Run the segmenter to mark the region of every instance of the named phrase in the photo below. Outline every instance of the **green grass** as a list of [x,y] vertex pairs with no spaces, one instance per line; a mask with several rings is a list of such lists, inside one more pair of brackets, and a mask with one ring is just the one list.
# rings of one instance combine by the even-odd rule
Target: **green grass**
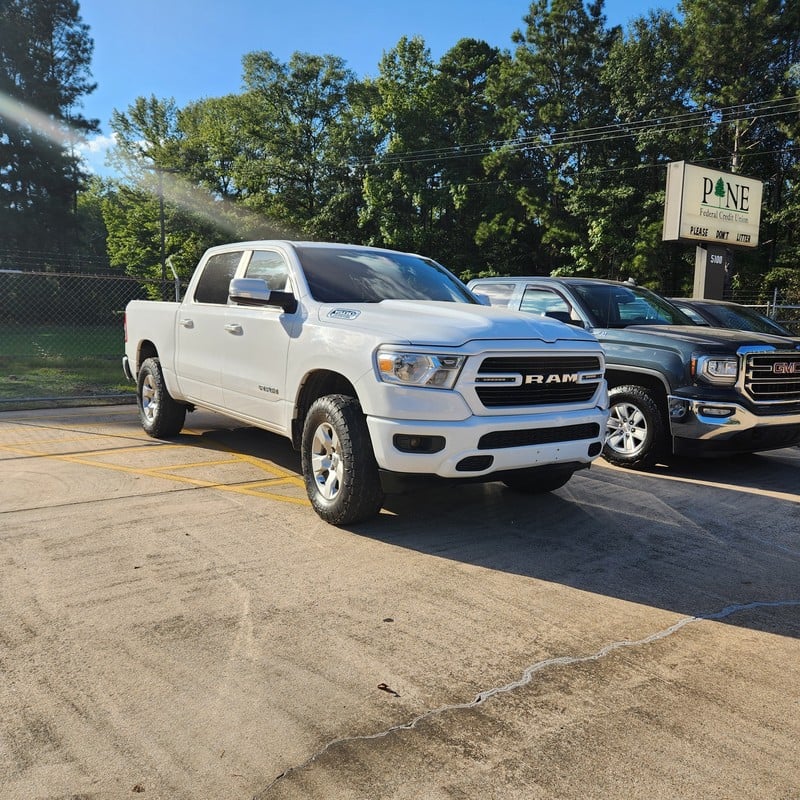
[[94,398],[111,395],[133,395],[134,387],[123,375],[121,361],[124,350],[124,341],[121,326],[112,326],[0,325],[0,409],[9,408],[9,403],[18,405],[25,400],[71,398]]
[[121,357],[124,350],[124,335],[122,325],[103,325],[87,326],[65,325],[28,325],[0,324],[0,357],[9,356],[13,357],[60,358],[70,359],[91,356],[108,356],[117,355]]

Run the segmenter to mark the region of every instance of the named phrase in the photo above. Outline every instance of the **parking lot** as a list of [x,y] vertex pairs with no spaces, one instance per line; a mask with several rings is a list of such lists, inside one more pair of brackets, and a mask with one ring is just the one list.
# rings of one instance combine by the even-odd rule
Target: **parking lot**
[[323,524],[306,500],[297,457],[285,440],[200,411],[189,416],[183,435],[168,444],[144,435],[133,405],[1,413],[0,426],[0,798],[187,798],[220,799],[498,800],[550,798],[702,798],[799,800],[800,786],[800,447],[717,461],[674,461],[643,472],[617,470],[600,461],[552,495],[525,497],[494,484],[437,488],[392,498],[378,519],[346,530]]

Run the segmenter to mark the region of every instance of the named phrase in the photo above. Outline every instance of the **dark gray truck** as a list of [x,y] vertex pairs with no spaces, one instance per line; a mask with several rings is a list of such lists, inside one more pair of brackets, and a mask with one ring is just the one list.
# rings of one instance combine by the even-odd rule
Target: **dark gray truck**
[[661,455],[713,456],[775,449],[800,444],[800,338],[698,326],[666,299],[636,284],[581,278],[518,277],[473,279],[467,286],[489,303],[553,318],[586,329],[597,337],[605,353],[610,401],[610,414],[603,454],[609,462],[624,466],[646,465]]

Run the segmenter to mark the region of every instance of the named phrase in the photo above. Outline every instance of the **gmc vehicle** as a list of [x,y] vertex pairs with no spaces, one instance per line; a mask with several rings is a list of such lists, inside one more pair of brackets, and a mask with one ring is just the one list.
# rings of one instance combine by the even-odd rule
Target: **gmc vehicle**
[[181,431],[187,412],[199,406],[289,438],[301,455],[302,471],[310,502],[321,518],[333,524],[350,524],[378,513],[386,492],[401,489],[412,479],[498,480],[525,492],[551,491],[565,484],[576,470],[587,467],[601,452],[608,415],[603,352],[592,334],[560,322],[482,305],[457,278],[433,260],[418,255],[350,245],[257,240],[212,248],[203,255],[181,302],[132,301],[127,307],[124,370],[135,383],[143,430],[153,437],[172,438]]
[[800,338],[697,326],[674,305],[653,292],[633,284],[582,278],[515,277],[475,279],[467,285],[491,304],[554,318],[594,333],[606,354],[610,415],[603,455],[611,463],[626,466],[645,465],[663,454],[707,456],[782,448],[800,443]]

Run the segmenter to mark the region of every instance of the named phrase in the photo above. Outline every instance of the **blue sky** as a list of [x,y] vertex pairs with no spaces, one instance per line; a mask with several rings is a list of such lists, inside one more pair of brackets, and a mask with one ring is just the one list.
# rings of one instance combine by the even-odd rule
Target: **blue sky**
[[[109,120],[113,109],[124,111],[140,96],[174,97],[179,107],[198,99],[223,95],[241,90],[241,61],[243,54],[266,49],[285,62],[296,51],[340,56],[358,76],[375,75],[383,53],[395,46],[401,36],[422,35],[435,60],[463,37],[480,38],[495,46],[510,49],[512,31],[521,28],[530,3],[525,0],[404,0],[398,3],[381,0],[225,0],[80,0],[80,11],[95,44],[91,72],[99,87],[84,100],[84,115],[101,120],[102,135],[91,144],[85,160],[92,169],[104,175],[103,159],[110,132]],[[610,24],[624,25],[650,8],[675,8],[676,2],[657,0],[645,4],[631,0],[606,0],[605,13]]]

